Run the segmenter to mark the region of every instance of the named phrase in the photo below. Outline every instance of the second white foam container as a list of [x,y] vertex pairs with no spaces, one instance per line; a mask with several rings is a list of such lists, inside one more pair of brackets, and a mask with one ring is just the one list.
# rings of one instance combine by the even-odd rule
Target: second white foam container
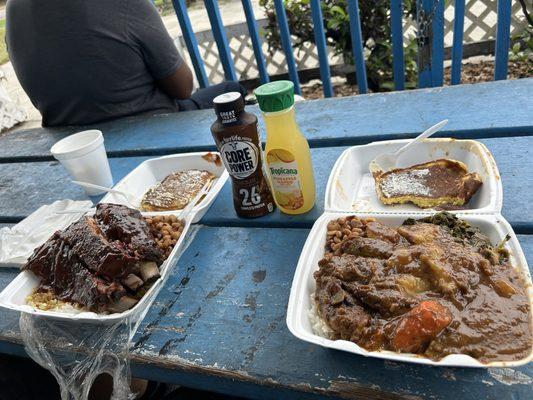
[[[368,169],[369,162],[380,154],[387,153],[393,153],[410,140],[395,140],[391,141],[376,142],[365,145],[351,147],[344,151],[338,159],[331,172],[327,184],[325,202],[325,210],[340,211],[403,212],[420,212],[421,209],[411,204],[384,205],[376,195],[374,180]],[[492,155],[485,145],[475,140],[459,140],[444,138],[436,139],[427,139],[401,155],[398,160],[398,167],[403,168],[441,158],[448,158],[463,162],[467,167],[469,172],[477,172],[484,183],[461,212],[466,213],[490,213],[501,212],[503,197],[502,183],[496,163]]]
[[[360,217],[374,217],[377,221],[392,226],[399,226],[406,218],[421,218],[434,214],[435,210],[425,210],[408,205],[384,206],[377,197],[373,180],[368,170],[368,165],[378,154],[393,152],[405,144],[407,140],[398,140],[372,143],[367,145],[350,147],[342,153],[333,168],[328,181],[325,198],[325,212],[314,224],[301,253],[292,283],[286,319],[287,325],[291,333],[302,340],[324,347],[345,351],[365,356],[437,366],[485,367],[508,367],[526,364],[533,359],[533,352],[521,360],[509,362],[495,362],[484,364],[467,355],[450,355],[438,361],[416,355],[383,351],[370,352],[349,341],[328,339],[314,333],[309,315],[311,311],[311,297],[315,290],[315,281],[312,273],[318,269],[318,261],[323,257],[328,221],[349,215],[356,215]],[[505,244],[511,254],[511,262],[522,274],[526,282],[530,306],[533,307],[533,288],[527,263],[515,233],[510,225],[501,214],[503,194],[501,180],[497,166],[491,153],[482,143],[473,140],[427,139],[410,152],[403,155],[398,162],[400,168],[441,158],[449,158],[464,162],[470,171],[479,173],[484,183],[479,191],[471,200],[467,209],[452,212],[480,229],[488,236],[492,243],[498,243],[508,235],[512,238]]]

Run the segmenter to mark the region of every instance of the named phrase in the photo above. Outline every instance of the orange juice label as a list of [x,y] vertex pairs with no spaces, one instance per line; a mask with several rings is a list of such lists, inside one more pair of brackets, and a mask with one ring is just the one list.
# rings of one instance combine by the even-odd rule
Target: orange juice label
[[271,149],[267,155],[267,164],[270,172],[273,188],[274,196],[279,206],[291,210],[296,210],[302,207],[304,202],[298,170],[294,155],[290,152],[282,149]]

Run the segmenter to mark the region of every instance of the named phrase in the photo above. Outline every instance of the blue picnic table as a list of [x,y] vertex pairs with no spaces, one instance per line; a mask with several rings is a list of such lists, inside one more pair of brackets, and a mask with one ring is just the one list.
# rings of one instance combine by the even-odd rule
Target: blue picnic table
[[[278,213],[259,219],[238,219],[234,211],[228,182],[200,224],[196,237],[179,261],[135,335],[131,355],[133,376],[253,398],[384,398],[528,399],[533,397],[533,367],[484,369],[440,368],[373,359],[323,348],[300,341],[291,335],[285,324],[286,310],[292,279],[299,255],[312,224],[322,214],[326,182],[334,162],[347,146],[389,139],[412,137],[434,123],[447,117],[450,122],[440,136],[479,139],[492,152],[500,170],[504,193],[503,214],[517,233],[529,265],[533,265],[533,187],[530,172],[533,168],[533,101],[533,78],[513,81],[506,81],[302,102],[296,105],[298,120],[311,145],[317,185],[317,205],[304,216],[289,216]],[[59,129],[33,129],[16,131],[0,136],[0,227],[14,224],[42,205],[62,198],[85,199],[83,191],[70,183],[65,170],[49,155],[49,148],[55,141],[81,128],[67,127]],[[114,179],[118,181],[142,161],[155,155],[214,149],[209,127],[215,116],[211,110],[162,115],[133,117],[97,125],[104,133]],[[21,342],[17,313],[1,309],[0,314],[0,353],[27,356]],[[18,274],[16,270],[0,269],[0,290]]]

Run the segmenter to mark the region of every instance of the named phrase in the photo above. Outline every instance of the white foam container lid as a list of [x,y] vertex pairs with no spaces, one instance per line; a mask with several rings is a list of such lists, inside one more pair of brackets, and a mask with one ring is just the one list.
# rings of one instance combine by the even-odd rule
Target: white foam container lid
[[[26,298],[39,286],[40,278],[30,271],[23,271],[14,278],[10,283],[0,294],[0,306],[17,311],[40,316],[56,319],[76,321],[81,322],[104,323],[113,323],[131,317],[150,305],[166,280],[172,269],[177,263],[191,226],[194,215],[191,214],[188,218],[185,218],[185,227],[179,239],[168,258],[164,261],[160,267],[160,278],[156,280],[150,288],[134,307],[121,313],[103,314],[87,311],[77,311],[68,309],[48,310],[49,311],[41,310],[27,304]],[[154,215],[154,213],[143,213],[144,216]]]
[[[495,362],[484,364],[469,356],[460,354],[450,355],[438,361],[433,360],[413,354],[399,353],[388,351],[367,351],[353,342],[342,340],[331,340],[315,334],[309,316],[311,309],[311,297],[316,288],[313,272],[318,269],[318,261],[323,258],[326,239],[327,225],[331,220],[348,215],[346,212],[324,213],[315,223],[302,250],[292,283],[288,306],[286,323],[292,334],[300,339],[323,347],[341,350],[360,355],[385,359],[437,366],[484,367],[511,367],[525,364],[533,359],[533,352],[527,357],[521,360],[505,362]],[[530,275],[527,263],[516,236],[507,221],[498,215],[475,215],[464,213],[457,216],[480,228],[488,236],[492,243],[499,243],[508,233],[511,238],[506,245],[511,255],[510,260],[513,266],[520,271],[526,282],[530,307],[532,302],[533,292]],[[374,217],[377,221],[390,226],[399,226],[407,218],[418,218],[432,214],[411,213],[407,214],[357,213],[357,217]]]
[[[369,163],[380,154],[394,152],[410,140],[394,140],[392,141],[375,142],[366,145],[350,147],[341,154],[331,171],[326,190],[325,205],[325,211],[417,212],[422,210],[412,204],[384,205],[379,199],[376,193],[374,180],[368,168]],[[502,186],[499,172],[493,157],[484,144],[474,140],[458,140],[447,138],[425,139],[416,146],[401,155],[398,160],[398,167],[403,168],[441,158],[448,158],[463,162],[467,167],[469,172],[477,172],[481,177],[483,184],[466,206],[466,209],[457,211],[463,213],[493,213],[500,212],[502,208],[503,196]]]
[[[216,152],[197,152],[171,155],[150,159],[143,162],[133,170],[114,186],[114,189],[122,190],[131,193],[140,199],[152,187],[169,175],[175,172],[193,169],[205,170],[216,176],[216,180],[204,198],[193,208],[192,212],[194,216],[192,223],[198,223],[207,211],[226,182],[229,176],[222,163],[218,166],[213,162],[203,159],[202,156],[210,153],[214,155],[220,155]],[[119,204],[130,206],[122,196],[113,193],[109,193],[99,202]],[[175,211],[166,211],[156,212],[156,214],[165,215],[172,214],[179,216],[182,210]]]
[[[376,194],[374,180],[368,169],[369,162],[382,153],[392,153],[408,142],[408,140],[392,140],[351,147],[344,151],[335,163],[328,180],[325,197],[325,212],[315,223],[302,250],[292,284],[286,320],[288,328],[296,337],[319,346],[341,350],[365,356],[437,366],[490,367],[506,367],[522,365],[532,360],[533,352],[526,359],[509,362],[493,362],[485,365],[467,355],[450,355],[438,361],[416,355],[386,351],[377,351],[369,352],[352,342],[343,340],[331,340],[314,334],[309,317],[311,310],[311,296],[315,289],[314,271],[318,269],[318,261],[323,258],[328,221],[351,214],[360,217],[371,216],[380,222],[392,226],[399,226],[407,218],[420,218],[434,214],[436,210],[419,208],[411,204],[391,205],[383,205]],[[488,236],[492,243],[499,243],[508,233],[511,238],[505,246],[511,251],[511,263],[521,271],[526,282],[530,304],[532,308],[532,286],[528,266],[517,238],[510,225],[501,215],[503,193],[500,175],[495,161],[489,150],[480,142],[473,140],[459,140],[447,138],[430,138],[423,141],[414,148],[402,154],[398,160],[398,167],[405,167],[442,158],[450,158],[463,162],[470,172],[477,172],[483,180],[483,184],[464,209],[451,212],[480,228]]]

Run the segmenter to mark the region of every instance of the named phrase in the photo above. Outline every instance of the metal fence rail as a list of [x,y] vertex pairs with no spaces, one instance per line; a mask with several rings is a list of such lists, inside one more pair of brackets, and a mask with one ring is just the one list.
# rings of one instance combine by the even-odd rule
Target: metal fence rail
[[243,7],[249,32],[251,39],[253,48],[261,83],[265,83],[269,82],[269,76],[268,76],[265,58],[262,52],[257,22],[254,15],[252,5],[250,0],[241,0]]
[[[444,71],[444,46],[447,20],[445,16],[445,0],[417,0],[417,23],[419,79],[418,87],[442,86]],[[474,28],[472,22],[473,18],[484,18],[494,11],[487,7],[478,17],[470,11],[471,2],[463,0],[452,0],[453,7],[452,77],[452,84],[460,84],[464,39],[469,39]],[[393,73],[395,90],[405,89],[404,41],[405,33],[409,28],[409,21],[403,21],[403,0],[390,0],[391,14],[391,39],[393,51]],[[511,27],[511,23],[514,13],[511,0],[497,0],[497,24],[494,79],[506,79]],[[228,80],[238,80],[232,55],[226,28],[222,24],[217,0],[204,0],[218,54],[224,73],[224,78]],[[328,51],[320,0],[311,0],[310,2],[317,56],[325,96],[330,97],[334,95],[331,81],[331,58]],[[361,34],[361,23],[359,13],[359,5],[357,0],[347,0],[349,18],[354,60],[354,69],[360,94],[368,91],[364,51]],[[190,55],[198,81],[201,87],[209,85],[204,63],[200,55],[197,42],[188,17],[184,0],[172,0],[183,34],[183,38]],[[283,52],[290,79],[295,83],[295,92],[300,94],[300,80],[284,4],[284,0],[273,0],[275,8]],[[267,82],[269,78],[257,22],[255,18],[250,0],[241,0],[246,19],[247,27],[252,44],[255,62],[261,82]],[[465,30],[465,15],[468,20],[468,25]]]
[[393,76],[395,88],[397,90],[405,90],[405,67],[403,47],[403,29],[402,25],[403,7],[402,0],[391,0],[391,36],[393,55]]
[[173,5],[181,28],[183,33],[183,37],[196,74],[197,79],[201,87],[205,87],[209,86],[209,82],[206,73],[204,64],[198,49],[198,45],[187,11],[185,0],[173,0]]
[[454,24],[453,29],[454,33],[453,37],[452,58],[452,62],[451,81],[452,85],[460,84],[461,79],[461,68],[463,49],[464,22],[465,6],[465,0],[455,0],[454,17]]

